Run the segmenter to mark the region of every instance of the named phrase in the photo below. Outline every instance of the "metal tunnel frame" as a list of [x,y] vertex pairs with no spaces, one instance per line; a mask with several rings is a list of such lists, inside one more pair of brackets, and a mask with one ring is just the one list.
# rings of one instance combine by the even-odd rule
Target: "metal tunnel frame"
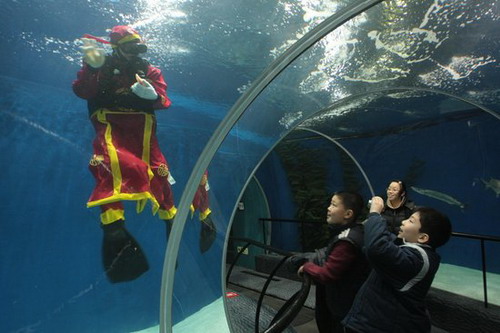
[[186,188],[181,197],[178,207],[178,213],[174,219],[172,231],[166,248],[160,295],[160,333],[172,332],[172,302],[175,268],[175,264],[178,253],[183,230],[188,216],[190,205],[195,193],[200,178],[208,166],[213,157],[227,135],[246,109],[275,78],[290,64],[318,41],[335,29],[359,14],[385,0],[370,0],[359,2],[342,10],[338,13],[328,18],[306,34],[276,59],[253,83],[249,88],[236,102],[214,132],[201,153],[186,184]]
[[[183,230],[189,213],[189,208],[202,175],[209,165],[213,157],[230,131],[248,107],[281,72],[297,58],[329,33],[359,14],[380,3],[385,0],[370,0],[368,1],[361,1],[345,8],[338,13],[328,18],[306,34],[275,60],[252,84],[249,88],[236,102],[213,133],[200,155],[187,182],[178,206],[178,212],[174,220],[172,231],[166,249],[164,263],[160,296],[160,333],[172,332],[172,303],[176,258],[177,258]],[[343,103],[347,100],[357,99],[362,96],[378,93],[384,94],[395,91],[423,91],[445,95],[472,105],[478,108],[500,120],[500,115],[485,107],[469,100],[444,92],[431,89],[411,87],[399,87],[371,91],[363,94],[352,95],[334,104]],[[338,145],[336,141],[320,133],[303,126],[301,129],[313,132],[323,136]],[[373,193],[370,183],[361,167],[357,164],[372,192]],[[339,146],[341,148],[353,158],[343,147]]]

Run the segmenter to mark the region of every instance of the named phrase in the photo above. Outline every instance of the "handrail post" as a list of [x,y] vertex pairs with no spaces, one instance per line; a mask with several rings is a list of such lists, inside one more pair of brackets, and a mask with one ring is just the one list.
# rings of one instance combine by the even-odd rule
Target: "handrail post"
[[487,282],[486,269],[486,265],[485,250],[484,239],[481,239],[480,241],[481,247],[482,267],[483,282],[484,298],[484,304],[485,308],[488,308],[487,288]]
[[[262,225],[263,237],[263,243],[266,245],[270,245],[268,244],[267,243],[266,226],[266,222],[264,220],[260,219],[258,220],[261,221]],[[266,252],[267,254],[267,251]]]
[[229,281],[229,278],[236,263],[239,258],[244,251],[249,247],[250,243],[251,242],[247,242],[246,245],[239,250],[228,271],[226,275],[226,285]]
[[305,246],[305,242],[304,227],[304,223],[305,222],[301,221],[301,232],[300,230],[301,234],[301,248],[302,252],[304,252]]

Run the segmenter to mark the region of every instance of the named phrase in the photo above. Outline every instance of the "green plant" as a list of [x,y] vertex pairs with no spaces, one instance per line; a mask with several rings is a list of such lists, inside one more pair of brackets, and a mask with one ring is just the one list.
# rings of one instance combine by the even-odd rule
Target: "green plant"
[[278,154],[285,170],[290,184],[294,201],[297,207],[295,218],[302,221],[315,222],[314,224],[310,223],[304,224],[302,228],[302,245],[304,251],[311,251],[315,249],[326,245],[330,237],[327,225],[325,224],[327,207],[330,199],[330,193],[327,192],[327,171],[326,162],[323,151],[319,149],[304,147],[297,142],[284,142],[277,146],[275,150]]

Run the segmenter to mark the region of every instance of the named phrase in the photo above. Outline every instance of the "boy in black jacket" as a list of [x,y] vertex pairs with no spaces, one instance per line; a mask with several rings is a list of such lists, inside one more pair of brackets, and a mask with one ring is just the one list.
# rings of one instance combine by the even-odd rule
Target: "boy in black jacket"
[[369,266],[362,252],[363,244],[363,225],[356,220],[364,207],[363,199],[358,193],[342,191],[334,194],[327,212],[327,223],[334,229],[333,236],[326,248],[320,249],[314,254],[307,254],[297,255],[297,258],[303,258],[303,262],[309,260],[298,269],[299,274],[305,272],[311,276],[316,285],[315,319],[320,333],[344,333],[341,321],[349,310],[356,294],[368,275]]
[[404,332],[430,332],[431,326],[424,301],[440,262],[440,257],[434,250],[448,241],[451,234],[451,223],[447,217],[434,209],[422,207],[417,209],[408,219],[403,221],[397,237],[402,245],[395,243],[396,237],[387,230],[386,222],[380,215],[384,206],[384,200],[379,197],[373,197],[369,217],[364,225],[365,235],[365,253],[372,268],[372,272],[357,294],[353,306],[342,322],[347,332],[367,332],[371,333]]

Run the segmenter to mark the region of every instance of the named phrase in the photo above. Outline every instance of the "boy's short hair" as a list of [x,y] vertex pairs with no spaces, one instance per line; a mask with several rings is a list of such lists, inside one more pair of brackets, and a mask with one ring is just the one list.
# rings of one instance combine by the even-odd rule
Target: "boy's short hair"
[[426,207],[422,207],[418,208],[414,211],[419,213],[419,218],[421,226],[420,232],[425,233],[429,235],[429,241],[426,243],[434,248],[444,245],[449,239],[451,235],[452,229],[451,222],[447,216],[432,208]]
[[357,220],[358,217],[361,213],[364,207],[364,201],[362,197],[362,196],[355,192],[345,191],[339,191],[334,194],[340,198],[345,209],[349,209],[352,210],[353,214],[352,220]]

